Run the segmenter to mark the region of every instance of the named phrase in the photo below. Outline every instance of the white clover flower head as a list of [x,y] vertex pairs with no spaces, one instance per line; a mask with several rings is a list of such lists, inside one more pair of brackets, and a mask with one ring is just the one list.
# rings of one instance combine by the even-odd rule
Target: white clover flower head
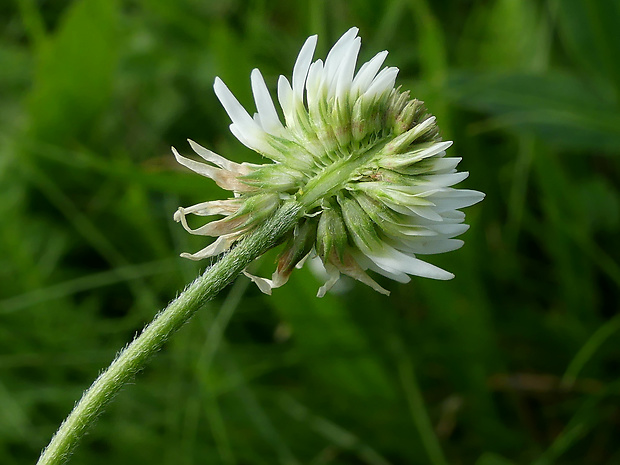
[[[484,199],[484,193],[450,187],[467,178],[468,173],[455,170],[461,158],[444,156],[453,142],[442,141],[434,117],[427,113],[423,103],[394,87],[398,69],[392,66],[380,69],[387,56],[387,51],[380,52],[354,72],[361,42],[357,28],[351,28],[333,46],[324,62],[320,59],[312,62],[318,36],[310,36],[303,45],[293,69],[292,84],[282,75],[278,81],[278,98],[285,121],[283,125],[260,71],[255,68],[250,75],[257,112],[251,116],[218,77],[213,89],[232,121],[230,129],[240,142],[273,162],[261,165],[234,163],[191,141],[192,148],[207,164],[183,157],[173,147],[173,152],[178,162],[233,192],[233,198],[202,203],[186,208],[179,208],[174,217],[190,233],[217,237],[213,243],[196,253],[181,255],[196,260],[218,255],[249,234],[286,201],[298,201],[304,206],[306,213],[284,239],[284,247],[278,258],[277,268],[270,280],[246,274],[266,293],[286,282],[294,268],[302,266],[307,257],[315,255],[321,259],[329,277],[317,294],[322,297],[344,273],[382,293],[389,294],[365,272],[371,270],[405,284],[412,275],[444,280],[453,278],[453,274],[419,259],[416,255],[440,253],[458,249],[464,242],[454,238],[467,230],[461,209]],[[202,216],[221,215],[221,219],[192,230],[185,219],[188,213]]]

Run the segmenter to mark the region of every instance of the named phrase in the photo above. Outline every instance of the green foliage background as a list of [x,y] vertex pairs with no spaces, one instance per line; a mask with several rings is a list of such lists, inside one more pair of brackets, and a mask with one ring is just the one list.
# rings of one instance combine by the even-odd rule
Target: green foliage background
[[[183,328],[137,379],[118,396],[72,457],[75,464],[370,464],[470,464],[481,465],[620,464],[620,313],[620,196],[620,2],[613,0],[320,0],[316,1],[166,0],[18,0],[0,2],[0,464],[31,464],[82,392],[125,343],[208,264],[178,259],[179,252],[202,249],[205,239],[188,236],[171,218],[176,207],[222,197],[219,188],[173,163],[170,144],[186,152],[188,137],[234,160],[260,161],[228,133],[228,118],[211,91],[215,75],[221,76],[246,106],[252,109],[249,72],[259,66],[273,90],[279,73],[288,75],[305,36],[319,33],[319,57],[347,29],[356,24],[364,41],[361,60],[389,49],[388,64],[401,68],[398,83],[428,104],[470,176],[462,186],[487,192],[486,201],[467,210],[470,228],[464,249],[429,260],[457,274],[450,283],[416,279],[406,285],[381,280],[393,293],[388,299],[355,282],[344,293],[314,298],[320,282],[307,268],[294,273],[290,282],[268,298],[241,278]],[[273,268],[273,257],[266,257],[257,267],[264,276]]]

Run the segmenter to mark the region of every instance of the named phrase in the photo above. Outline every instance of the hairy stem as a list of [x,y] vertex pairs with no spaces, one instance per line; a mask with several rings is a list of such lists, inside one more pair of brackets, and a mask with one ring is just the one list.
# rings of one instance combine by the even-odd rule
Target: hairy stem
[[280,238],[293,227],[304,212],[302,205],[295,201],[288,201],[272,217],[206,271],[190,285],[146,326],[142,333],[124,349],[106,370],[100,375],[86,392],[63,423],[39,458],[37,465],[58,465],[65,462],[90,424],[95,420],[118,391],[142,369],[150,357],[161,348],[170,335],[186,323],[203,304],[212,299],[224,288],[235,279],[248,264],[267,250],[277,244]]

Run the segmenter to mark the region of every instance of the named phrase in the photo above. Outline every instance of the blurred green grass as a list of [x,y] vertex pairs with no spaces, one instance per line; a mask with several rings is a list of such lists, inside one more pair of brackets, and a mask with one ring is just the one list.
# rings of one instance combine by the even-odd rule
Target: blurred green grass
[[[211,89],[218,74],[250,109],[249,70],[259,66],[273,90],[278,74],[288,74],[305,36],[319,32],[319,56],[350,26],[359,25],[364,42],[362,61],[387,48],[389,65],[402,69],[398,82],[428,104],[471,178],[462,185],[487,192],[485,202],[467,210],[470,229],[463,249],[431,260],[457,274],[451,283],[416,279],[406,285],[381,281],[393,293],[389,299],[353,282],[345,293],[314,299],[319,280],[307,269],[296,271],[288,284],[267,298],[241,279],[182,329],[143,373],[122,392],[79,447],[71,463],[262,464],[441,464],[487,465],[620,464],[619,356],[620,216],[620,3],[606,0],[496,0],[286,1],[17,0],[0,4],[0,352],[0,464],[32,463],[81,393],[127,341],[207,264],[177,259],[179,252],[201,249],[203,239],[189,236],[171,220],[176,207],[222,196],[217,187],[176,166],[168,146],[184,147],[189,137],[235,160],[259,161],[228,133],[226,117]],[[270,270],[273,258],[267,257],[259,266]]]

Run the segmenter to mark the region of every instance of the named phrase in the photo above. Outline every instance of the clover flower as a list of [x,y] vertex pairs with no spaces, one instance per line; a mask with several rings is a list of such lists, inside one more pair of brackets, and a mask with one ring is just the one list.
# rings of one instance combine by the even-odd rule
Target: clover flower
[[[252,117],[218,77],[213,89],[232,121],[230,129],[240,142],[272,162],[260,165],[233,162],[189,140],[192,149],[208,163],[202,163],[183,157],[173,148],[177,161],[192,170],[215,181],[219,186],[234,193],[230,199],[204,202],[187,208],[179,208],[174,217],[189,233],[216,237],[215,241],[197,253],[181,256],[197,260],[223,253],[252,232],[286,202],[300,202],[306,212],[283,240],[284,246],[277,260],[277,267],[271,279],[247,275],[266,293],[286,283],[293,269],[302,266],[308,256],[319,256],[330,278],[317,292],[322,297],[344,273],[385,294],[389,293],[366,273],[370,270],[405,284],[412,275],[444,280],[454,275],[416,257],[451,251],[463,246],[463,241],[454,238],[467,230],[461,209],[484,199],[484,193],[450,187],[467,178],[468,173],[455,170],[461,158],[444,156],[453,142],[442,140],[434,117],[427,112],[422,102],[394,87],[398,69],[392,66],[380,69],[387,56],[387,51],[380,52],[354,72],[361,42],[357,28],[351,28],[336,42],[325,59],[312,62],[318,36],[309,37],[301,49],[293,69],[292,83],[282,75],[278,80],[277,93],[285,124],[281,120],[260,71],[255,68],[251,74],[251,84],[257,111]],[[218,215],[224,217],[193,230],[187,223],[186,214],[203,216]]]

